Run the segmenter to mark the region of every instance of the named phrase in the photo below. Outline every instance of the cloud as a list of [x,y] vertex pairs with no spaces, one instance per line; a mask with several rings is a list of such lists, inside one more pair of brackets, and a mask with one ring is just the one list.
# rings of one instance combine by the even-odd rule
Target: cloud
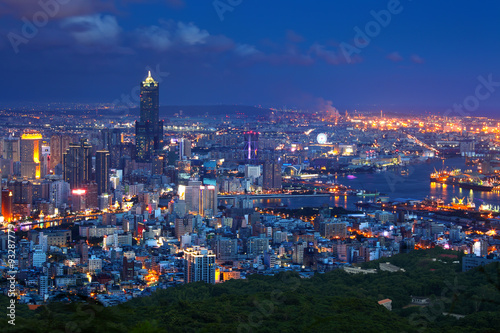
[[205,30],[201,29],[192,23],[188,23],[168,21],[163,21],[160,25],[156,25],[137,29],[134,34],[135,36],[136,44],[141,47],[153,49],[160,51],[165,51],[169,49],[183,47],[193,46],[205,44],[214,40],[209,38],[210,34]]
[[204,44],[209,34],[206,30],[202,30],[195,25],[191,22],[187,24],[182,22],[178,22],[177,27],[177,31],[176,35],[180,40],[188,45]]
[[105,0],[70,0],[65,3],[60,4],[58,1],[22,0],[2,0],[0,6],[0,16],[11,16],[18,19],[25,17],[30,20],[39,13],[46,13],[49,18],[58,19],[76,16],[82,16],[94,14],[102,12],[109,12],[114,13],[117,11],[113,1]]
[[131,34],[136,46],[142,48],[155,50],[159,52],[192,52],[196,51],[210,53],[220,53],[234,50],[239,56],[255,54],[258,52],[255,47],[245,44],[236,44],[233,40],[223,35],[211,35],[208,31],[201,29],[192,22],[188,23],[169,21],[163,21],[158,25],[141,28]]
[[398,62],[403,61],[403,57],[398,53],[400,52],[392,52],[386,56],[386,58],[394,62]]
[[238,44],[235,49],[235,53],[241,56],[251,56],[261,54],[261,52],[256,49],[255,46],[246,44]]
[[415,64],[420,64],[424,63],[424,59],[419,56],[415,54],[413,54],[410,58],[412,62],[417,63]]
[[[314,43],[310,49],[310,53],[313,54],[319,58],[332,65],[338,65],[348,63],[345,57],[340,50],[334,51],[326,49],[325,46],[318,43]],[[362,58],[357,55],[355,55],[350,58],[350,63],[356,63],[361,62]]]
[[287,30],[286,35],[287,40],[293,43],[299,43],[304,41],[305,40],[304,37],[296,33],[292,30]]
[[73,17],[65,19],[61,24],[61,28],[69,32],[75,39],[79,43],[87,45],[100,44],[116,44],[118,40],[121,30],[115,17],[110,15],[94,14],[96,15]]
[[151,26],[147,27],[138,29],[136,33],[137,37],[137,43],[140,47],[153,49],[159,51],[164,51],[168,49],[173,43],[171,34],[169,31],[158,26]]

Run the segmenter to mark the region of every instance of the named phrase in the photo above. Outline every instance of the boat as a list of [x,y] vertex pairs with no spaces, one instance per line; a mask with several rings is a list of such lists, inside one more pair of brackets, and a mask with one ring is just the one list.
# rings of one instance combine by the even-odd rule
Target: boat
[[455,197],[452,202],[451,204],[451,208],[453,209],[460,210],[475,210],[476,207],[474,202],[468,197],[467,196],[467,201],[468,202],[464,203],[465,198],[461,198]]
[[455,169],[450,171],[446,169],[445,169],[438,171],[435,169],[433,173],[431,173],[430,178],[430,182],[444,183],[447,184],[453,184],[456,182],[456,178],[460,176],[461,174],[461,170],[459,169]]
[[459,180],[458,184],[460,188],[475,190],[477,191],[490,192],[494,189],[494,185],[492,184],[488,181],[483,181],[479,179],[468,178],[464,178]]
[[364,190],[360,190],[355,194],[358,196],[377,196],[381,194],[378,192],[373,192]]
[[359,202],[354,203],[355,206],[359,208],[368,208],[373,204],[369,202],[357,201]]

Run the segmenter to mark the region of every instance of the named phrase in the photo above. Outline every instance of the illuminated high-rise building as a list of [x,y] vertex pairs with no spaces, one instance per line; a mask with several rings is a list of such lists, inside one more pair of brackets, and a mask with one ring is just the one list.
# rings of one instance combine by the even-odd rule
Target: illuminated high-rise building
[[20,160],[20,141],[18,137],[9,136],[8,138],[4,138],[3,140],[2,151],[2,156],[4,159],[8,159],[13,161],[14,162],[19,162]]
[[181,138],[179,142],[179,160],[182,160],[191,158],[191,141],[185,138]]
[[110,157],[110,152],[106,150],[96,151],[96,181],[98,188],[98,195],[108,192],[109,186],[109,179]]
[[195,246],[191,248],[187,248],[184,252],[185,268],[185,281],[186,283],[202,281],[206,283],[215,284],[215,269],[216,271],[215,262],[216,256],[212,251],[202,247]]
[[67,150],[72,140],[69,135],[64,135],[56,134],[51,136],[50,141],[50,169],[55,172],[56,166],[63,163],[63,155]]
[[282,188],[281,164],[275,160],[266,160],[263,165],[263,189],[268,190],[278,190]]
[[84,189],[73,189],[71,193],[72,201],[72,210],[76,212],[85,210],[87,208],[86,201],[86,190]]
[[21,172],[21,176],[24,178],[33,179],[39,179],[41,175],[41,163],[40,163],[42,148],[42,136],[39,132],[33,131],[28,131],[23,133],[21,137],[20,150]]
[[199,207],[199,214],[206,217],[211,217],[217,215],[217,201],[218,199],[216,186],[210,185],[206,185],[204,186],[200,186],[200,190],[199,199],[200,200]]
[[5,221],[9,222],[12,221],[13,217],[13,191],[9,189],[5,189],[1,191],[1,211]]
[[18,180],[14,181],[11,181],[8,183],[8,187],[13,190],[13,204],[22,204],[31,205],[33,202],[33,184],[30,182],[25,180],[23,181]]
[[148,77],[142,82],[140,92],[140,121],[136,122],[135,127],[136,125],[136,162],[151,162],[155,153],[163,148],[163,121],[159,120],[159,83],[153,79],[150,72],[148,72]]
[[123,155],[128,155],[121,149],[124,148],[123,141],[123,136],[124,134],[121,129],[117,128],[111,129],[103,129],[101,132],[101,145],[100,149],[109,151],[110,155],[110,163],[109,168],[119,168],[120,164],[120,157]]
[[63,179],[70,184],[71,189],[79,188],[84,184],[90,181],[92,173],[92,163],[91,150],[92,146],[83,140],[79,143],[71,143],[68,149],[63,155]]

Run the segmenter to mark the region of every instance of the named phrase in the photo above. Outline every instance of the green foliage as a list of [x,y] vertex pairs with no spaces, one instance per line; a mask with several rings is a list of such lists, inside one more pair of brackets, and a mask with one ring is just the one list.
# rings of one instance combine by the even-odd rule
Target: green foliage
[[[368,332],[496,332],[500,326],[500,297],[499,286],[500,268],[496,264],[464,273],[460,271],[460,265],[452,262],[460,259],[460,253],[439,249],[432,249],[403,254],[362,265],[378,269],[379,262],[389,262],[405,269],[405,272],[350,275],[341,270],[316,275],[309,279],[302,279],[296,272],[282,273],[275,276],[253,275],[244,280],[231,280],[222,284],[212,285],[196,283],[158,291],[149,297],[137,298],[118,306],[108,308],[83,302],[69,304],[53,303],[32,311],[21,305],[17,306],[16,327],[8,325],[5,319],[0,319],[0,331],[5,332],[214,332],[328,332],[337,331]],[[411,295],[428,297],[432,301],[428,307],[410,306]],[[377,304],[377,300],[391,298],[393,312]],[[9,299],[5,297],[0,297],[0,304],[4,309]],[[448,313],[464,315],[463,319],[442,315]]]

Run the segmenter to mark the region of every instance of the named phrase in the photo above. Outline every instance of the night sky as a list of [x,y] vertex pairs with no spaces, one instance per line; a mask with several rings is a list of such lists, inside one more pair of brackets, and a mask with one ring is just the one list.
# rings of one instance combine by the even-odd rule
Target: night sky
[[[0,106],[21,102],[110,102],[138,93],[135,89],[151,67],[154,76],[161,79],[160,104],[165,105],[226,104],[260,105],[268,107],[296,107],[316,110],[332,105],[342,111],[346,109],[428,112],[442,112],[476,94],[479,76],[499,83],[500,80],[500,1],[417,0],[365,1],[224,0],[218,1],[148,0],[60,0],[59,8],[43,10],[38,0],[0,0],[0,71],[1,75]],[[471,114],[494,115],[500,108],[500,83],[476,105],[470,104]],[[25,26],[35,18],[40,26],[35,34]],[[359,37],[357,31],[367,35],[369,40]],[[372,14],[381,12],[378,23]]]

